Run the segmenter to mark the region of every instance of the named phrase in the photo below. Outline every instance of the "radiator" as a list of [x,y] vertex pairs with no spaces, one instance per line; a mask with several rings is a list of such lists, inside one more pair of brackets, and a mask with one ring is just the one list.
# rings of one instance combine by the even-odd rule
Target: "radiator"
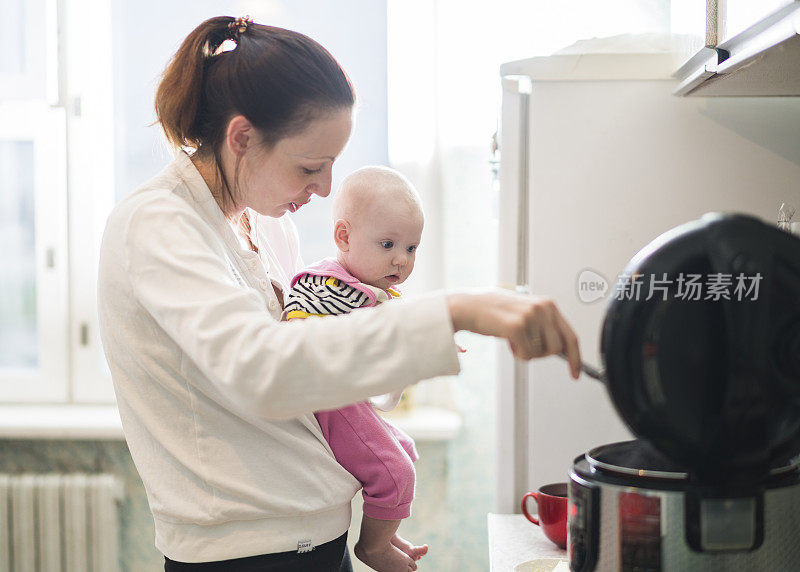
[[0,474],[0,572],[119,572],[119,535],[118,504],[122,498],[122,485],[115,476],[108,474]]

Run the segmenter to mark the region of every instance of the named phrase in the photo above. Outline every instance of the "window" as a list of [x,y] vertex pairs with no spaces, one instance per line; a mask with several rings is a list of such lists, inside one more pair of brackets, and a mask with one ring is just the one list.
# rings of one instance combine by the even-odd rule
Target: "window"
[[[75,3],[50,0],[4,0],[0,31],[6,41],[0,67],[0,265],[0,402],[111,402],[114,396],[96,335],[94,288],[99,235],[113,195],[112,163],[104,153],[110,146],[110,62],[97,45],[110,39],[102,16],[109,13],[106,0]],[[88,41],[83,31],[88,20],[93,22],[92,38]]]
[[[113,403],[113,388],[100,344],[96,305],[96,282],[99,247],[107,215],[114,204],[164,167],[172,156],[154,122],[153,97],[160,73],[184,36],[204,19],[221,14],[250,14],[256,21],[296,29],[320,41],[342,62],[359,89],[359,120],[351,141],[336,167],[336,178],[363,164],[386,163],[385,43],[381,34],[374,34],[385,20],[385,6],[379,2],[365,7],[359,0],[319,5],[309,11],[309,2],[247,2],[228,0],[204,7],[190,0],[123,2],[104,0],[2,0],[1,33],[5,44],[0,66],[0,234],[2,241],[0,280],[0,402]],[[317,200],[295,218],[301,232],[305,257],[310,260],[331,254],[329,201]],[[349,7],[359,7],[361,19],[335,19]]]
[[53,90],[54,18],[53,7],[43,0],[10,0],[5,2],[0,32],[7,41],[4,45],[4,56],[0,62],[0,207],[0,227],[2,278],[0,290],[0,394],[5,401],[65,401],[67,394],[63,380],[67,365],[66,336],[67,279],[65,122],[63,110],[49,106],[55,94]]
[[65,385],[50,382],[61,376],[66,367],[66,271],[65,208],[66,192],[63,112],[37,103],[16,103],[0,106],[0,171],[2,175],[0,198],[0,261],[3,277],[0,287],[0,374],[3,380],[1,389],[4,399],[24,401],[39,399],[62,401],[66,398]]

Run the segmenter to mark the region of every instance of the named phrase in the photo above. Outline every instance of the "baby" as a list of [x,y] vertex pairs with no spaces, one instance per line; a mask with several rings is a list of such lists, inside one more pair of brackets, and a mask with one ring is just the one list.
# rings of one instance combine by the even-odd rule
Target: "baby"
[[[424,219],[419,196],[408,180],[396,171],[382,167],[366,167],[349,174],[341,184],[333,203],[334,239],[338,252],[336,258],[325,259],[305,269],[293,278],[283,316],[290,319],[343,314],[359,308],[374,306],[401,296],[395,287],[405,281],[413,270],[416,251],[422,235]],[[339,409],[315,413],[325,437],[339,463],[362,483],[364,500],[361,532],[354,551],[359,559],[373,569],[390,572],[416,570],[415,561],[427,553],[428,545],[414,546],[397,535],[400,520],[409,516],[415,481],[414,461],[419,457],[411,438],[378,415],[370,402],[362,402]],[[401,397],[400,392],[372,400],[375,406],[385,410],[394,408]]]

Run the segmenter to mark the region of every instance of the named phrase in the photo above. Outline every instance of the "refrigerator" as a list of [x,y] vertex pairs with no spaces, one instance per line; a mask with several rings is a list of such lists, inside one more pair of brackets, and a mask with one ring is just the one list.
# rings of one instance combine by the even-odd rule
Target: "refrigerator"
[[[744,212],[774,223],[783,202],[800,207],[800,97],[676,97],[673,59],[670,53],[566,54],[510,62],[501,66],[502,106],[499,127],[499,285],[552,298],[578,334],[584,362],[600,366],[599,341],[605,308],[621,270],[635,253],[663,232],[709,212]],[[506,346],[498,343],[496,413],[496,513],[517,513],[523,494],[546,484],[566,481],[574,458],[595,446],[629,439],[633,437],[616,413],[603,385],[585,376],[573,382],[562,358],[550,357],[525,363],[513,359]]]

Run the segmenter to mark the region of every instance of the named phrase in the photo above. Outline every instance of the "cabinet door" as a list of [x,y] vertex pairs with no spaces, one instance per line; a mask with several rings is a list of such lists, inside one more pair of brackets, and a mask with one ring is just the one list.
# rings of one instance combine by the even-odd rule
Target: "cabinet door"
[[672,0],[670,6],[671,31],[680,45],[676,66],[678,67],[705,47],[712,48],[735,36],[756,23],[784,7],[798,2],[798,0],[709,0],[705,3],[694,0]]
[[670,31],[674,39],[675,59],[674,64],[677,69],[706,47],[714,47],[717,43],[717,26],[716,17],[719,0],[710,0],[706,2],[701,2],[697,0],[671,0],[670,5]]
[[781,8],[794,3],[794,0],[719,0],[718,15],[719,28],[718,33],[718,43],[721,43],[735,36]]

